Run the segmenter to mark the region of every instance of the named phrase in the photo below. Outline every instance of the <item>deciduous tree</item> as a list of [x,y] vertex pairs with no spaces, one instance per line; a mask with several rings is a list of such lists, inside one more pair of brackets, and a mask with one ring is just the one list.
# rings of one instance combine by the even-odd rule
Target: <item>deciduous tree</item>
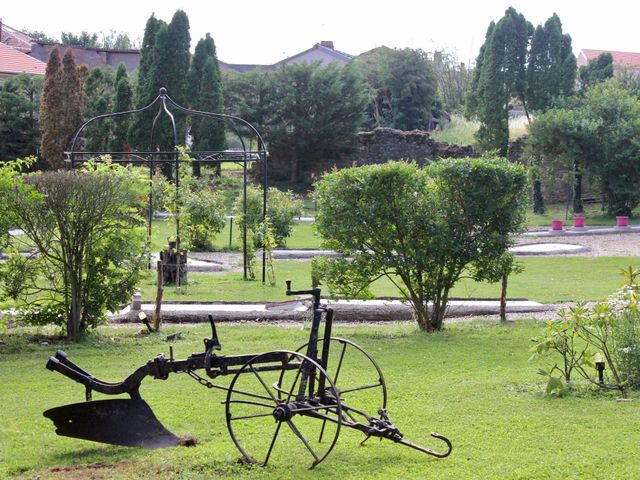
[[325,246],[343,254],[342,258],[321,260],[322,265],[316,270],[324,273],[321,278],[333,291],[351,296],[365,292],[374,280],[384,277],[395,283],[402,294],[411,304],[419,327],[426,331],[441,330],[451,288],[466,272],[474,278],[498,281],[504,272],[508,247],[513,243],[511,235],[521,230],[525,217],[527,174],[522,166],[510,163],[505,159],[484,157],[476,159],[449,159],[435,162],[422,170],[412,163],[396,162],[345,169],[327,174],[315,185],[319,208],[315,224]]

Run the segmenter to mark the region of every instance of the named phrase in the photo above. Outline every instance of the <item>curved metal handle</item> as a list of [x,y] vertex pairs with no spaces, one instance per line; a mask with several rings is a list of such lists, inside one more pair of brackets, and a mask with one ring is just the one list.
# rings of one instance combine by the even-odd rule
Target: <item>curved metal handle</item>
[[443,452],[438,452],[412,443],[402,439],[394,440],[396,442],[412,448],[427,454],[440,458],[444,458],[450,455],[452,448],[452,444],[448,438],[438,433],[432,432],[431,435],[433,437],[443,441],[447,446],[447,451]]

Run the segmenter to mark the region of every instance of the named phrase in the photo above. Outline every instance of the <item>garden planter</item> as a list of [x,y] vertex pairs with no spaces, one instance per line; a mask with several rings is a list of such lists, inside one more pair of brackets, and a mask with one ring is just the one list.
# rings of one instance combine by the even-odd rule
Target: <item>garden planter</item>
[[553,231],[562,231],[563,229],[563,221],[561,220],[552,220],[551,222]]
[[628,224],[629,217],[627,216],[616,216],[616,227],[626,227],[630,226]]
[[585,217],[574,217],[573,220],[573,227],[576,228],[584,228],[585,226]]

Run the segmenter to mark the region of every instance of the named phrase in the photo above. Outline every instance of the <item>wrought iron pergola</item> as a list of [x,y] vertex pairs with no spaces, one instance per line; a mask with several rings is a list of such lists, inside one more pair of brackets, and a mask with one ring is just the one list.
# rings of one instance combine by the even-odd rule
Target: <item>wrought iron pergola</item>
[[[113,163],[128,164],[139,164],[148,166],[150,183],[148,217],[148,234],[151,238],[153,213],[153,191],[151,183],[156,167],[170,167],[173,171],[173,178],[176,188],[176,210],[180,208],[179,188],[180,181],[179,174],[181,161],[178,146],[186,143],[186,138],[179,142],[175,115],[179,114],[185,117],[201,117],[215,120],[225,125],[225,130],[233,133],[237,138],[239,148],[219,151],[189,151],[189,157],[200,164],[219,165],[226,163],[240,164],[243,169],[243,213],[247,214],[247,199],[248,165],[254,162],[261,162],[261,171],[263,192],[262,219],[267,215],[267,167],[268,153],[261,135],[254,126],[242,118],[219,113],[199,111],[183,107],[170,98],[164,86],[156,98],[145,107],[127,111],[110,113],[96,116],[83,123],[74,133],[68,149],[65,153],[65,165],[72,169],[90,160],[100,162],[103,155],[109,155]],[[82,145],[83,133],[88,126],[96,122],[122,117],[140,115],[157,107],[157,112],[153,120],[147,149],[139,151],[85,151]],[[162,150],[159,139],[153,139],[156,128],[165,117],[169,120],[171,127],[173,150]],[[244,278],[247,279],[248,257],[246,222],[243,224],[243,264]],[[180,252],[180,216],[175,214],[176,246]],[[263,250],[262,259],[262,283],[266,282],[266,254]],[[257,148],[250,149],[255,140]]]

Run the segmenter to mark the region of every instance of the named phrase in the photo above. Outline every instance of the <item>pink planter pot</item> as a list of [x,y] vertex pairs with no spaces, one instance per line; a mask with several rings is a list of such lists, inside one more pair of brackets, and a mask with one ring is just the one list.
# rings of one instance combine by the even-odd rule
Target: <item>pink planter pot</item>
[[559,231],[563,230],[563,221],[561,220],[552,220],[551,222],[553,231]]
[[616,226],[619,227],[626,227],[630,226],[628,224],[629,217],[627,216],[616,216]]
[[576,228],[584,228],[585,226],[585,217],[574,217],[573,220],[573,227]]

